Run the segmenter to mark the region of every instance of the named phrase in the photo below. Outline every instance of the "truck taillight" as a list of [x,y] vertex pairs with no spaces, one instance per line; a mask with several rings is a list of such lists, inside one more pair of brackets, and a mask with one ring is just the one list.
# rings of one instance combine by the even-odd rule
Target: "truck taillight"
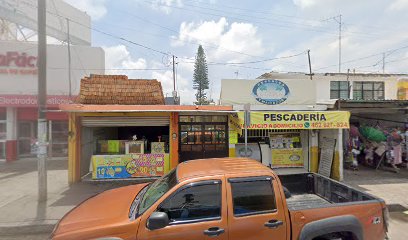
[[388,232],[389,223],[390,215],[389,217],[389,212],[387,207],[384,207],[383,210],[383,219],[385,231]]

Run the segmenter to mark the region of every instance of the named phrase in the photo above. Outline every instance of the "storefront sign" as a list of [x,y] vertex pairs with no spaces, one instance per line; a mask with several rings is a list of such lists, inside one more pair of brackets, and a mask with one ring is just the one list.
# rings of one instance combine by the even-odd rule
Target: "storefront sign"
[[[0,95],[0,107],[36,107],[37,105],[37,96],[35,95]],[[72,103],[71,99],[70,100],[69,96],[63,95],[48,95],[47,98],[47,106],[50,107],[57,107],[61,104],[67,104]],[[72,98],[73,99],[76,97],[74,96]]]
[[304,167],[303,150],[300,148],[295,148],[293,149],[273,149],[271,150],[272,156],[272,167]]
[[139,177],[154,176],[160,176],[164,175],[164,171],[165,161],[169,160],[169,154],[128,154],[126,155],[96,155],[92,156],[92,170],[93,168],[92,177],[93,179],[122,178]]
[[221,96],[220,100],[222,105],[245,105],[243,104],[259,105],[316,105],[316,82],[311,81],[304,79],[266,79],[262,80],[258,79],[251,80],[229,79],[223,79],[221,82]]
[[[346,111],[338,111],[316,112],[295,112],[290,111],[286,112],[251,112],[251,124],[247,129],[345,129],[349,128],[349,123],[350,113]],[[244,113],[240,112],[239,114],[241,126],[243,126]]]
[[253,87],[252,92],[253,95],[258,102],[269,105],[275,105],[280,104],[286,101],[288,97],[290,92],[288,86],[284,83],[282,81],[276,80],[264,80],[259,82]]

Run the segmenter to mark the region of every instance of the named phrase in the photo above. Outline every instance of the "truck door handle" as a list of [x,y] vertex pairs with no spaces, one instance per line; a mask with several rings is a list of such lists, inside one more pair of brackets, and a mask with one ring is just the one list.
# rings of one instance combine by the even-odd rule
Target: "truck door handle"
[[204,231],[204,234],[211,237],[214,236],[218,236],[223,233],[225,232],[225,230],[221,228],[217,227],[213,227],[209,228],[210,229]]
[[264,226],[272,229],[279,227],[279,226],[284,224],[283,223],[282,221],[273,219],[274,220],[270,220],[264,224]]

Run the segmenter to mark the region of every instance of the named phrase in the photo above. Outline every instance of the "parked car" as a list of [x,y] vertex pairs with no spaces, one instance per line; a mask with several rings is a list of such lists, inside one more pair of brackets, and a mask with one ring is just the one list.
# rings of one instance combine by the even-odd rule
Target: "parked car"
[[302,240],[323,239],[381,240],[386,238],[388,212],[384,201],[321,175],[310,173],[278,176],[269,168],[254,160],[239,158],[222,158],[216,159],[194,160],[182,163],[166,175],[150,184],[142,184],[123,187],[107,191],[88,199],[63,217],[52,234],[54,240],[78,239],[93,239],[184,240],[216,239],[221,240],[233,239],[252,240],[268,239],[281,240],[298,239]]

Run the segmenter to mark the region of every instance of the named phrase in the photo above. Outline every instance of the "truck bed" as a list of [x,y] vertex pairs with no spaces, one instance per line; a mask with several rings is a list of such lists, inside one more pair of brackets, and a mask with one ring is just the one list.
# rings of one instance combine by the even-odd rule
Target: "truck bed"
[[322,208],[331,206],[335,204],[374,200],[374,197],[344,184],[318,174],[312,173],[299,173],[301,174],[283,175],[278,175],[283,186],[290,192],[291,196],[286,199],[289,210],[292,211],[307,209]]

